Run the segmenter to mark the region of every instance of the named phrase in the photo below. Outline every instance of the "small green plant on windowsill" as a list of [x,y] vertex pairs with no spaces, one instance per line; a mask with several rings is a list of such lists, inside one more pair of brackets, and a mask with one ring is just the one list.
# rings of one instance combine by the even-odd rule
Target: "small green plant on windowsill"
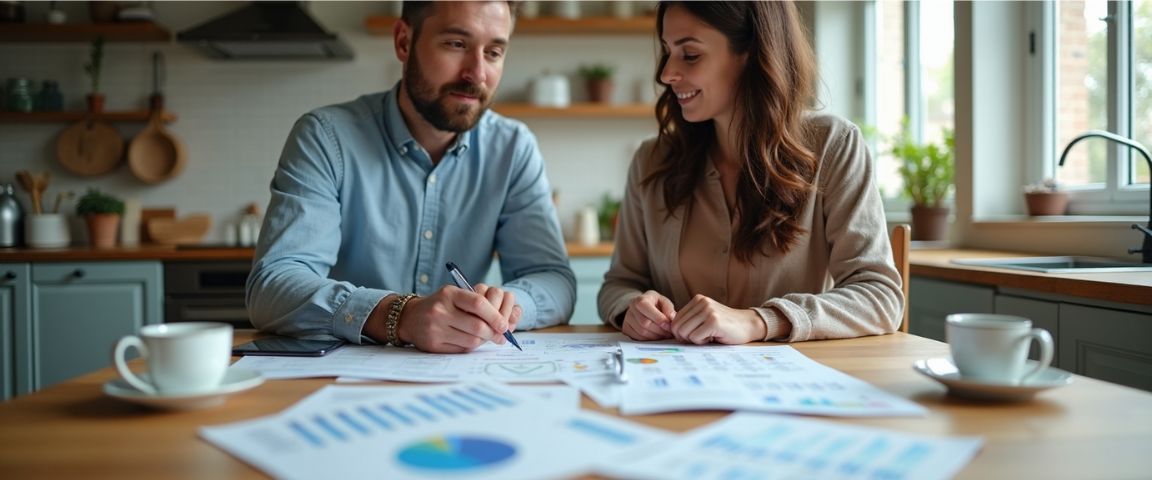
[[615,70],[613,66],[605,64],[595,63],[594,64],[582,65],[577,70],[578,75],[584,79],[589,101],[596,103],[607,103],[611,101],[613,89],[613,82],[612,77]]
[[125,205],[123,201],[118,198],[100,191],[94,188],[90,188],[78,201],[76,207],[76,214],[80,216],[86,216],[92,214],[123,214],[125,209]]
[[899,162],[898,172],[903,182],[903,194],[912,200],[914,206],[937,208],[944,207],[943,202],[952,188],[954,177],[954,132],[949,129],[943,129],[943,143],[918,143],[911,137],[909,121],[906,117],[902,122],[901,132],[892,138],[891,153]]

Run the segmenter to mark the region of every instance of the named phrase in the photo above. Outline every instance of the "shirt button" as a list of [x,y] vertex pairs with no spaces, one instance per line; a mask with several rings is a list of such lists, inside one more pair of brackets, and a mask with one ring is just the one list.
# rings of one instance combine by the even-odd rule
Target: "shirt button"
[[429,278],[427,274],[421,274],[419,278],[420,283],[423,284],[427,284],[429,280]]
[[400,148],[400,152],[402,155],[406,155],[408,152],[408,148],[405,146]]
[[431,174],[428,179],[428,183],[432,184],[436,183],[437,179],[436,175],[435,174]]
[[430,240],[433,238],[433,232],[430,230],[426,230],[423,234],[424,238]]
[[351,325],[354,321],[353,315],[349,313],[347,313],[345,318],[346,324],[347,324]]

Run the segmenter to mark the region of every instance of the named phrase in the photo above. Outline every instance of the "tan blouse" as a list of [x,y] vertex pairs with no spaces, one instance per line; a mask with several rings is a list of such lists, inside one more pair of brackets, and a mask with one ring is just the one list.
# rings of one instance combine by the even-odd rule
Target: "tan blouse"
[[813,113],[804,119],[813,126],[809,146],[818,156],[815,191],[809,198],[799,219],[806,232],[787,254],[772,254],[747,264],[737,261],[731,250],[732,228],[719,177],[712,165],[702,186],[694,195],[691,219],[682,210],[666,219],[661,185],[640,183],[665,156],[654,150],[655,140],[646,141],[636,153],[629,171],[625,197],[621,208],[612,263],[598,297],[599,314],[609,324],[626,310],[630,301],[648,289],[655,290],[670,298],[679,310],[696,294],[703,294],[733,308],[754,308],[765,318],[774,317],[772,306],[793,326],[788,342],[892,333],[898,327],[904,307],[901,280],[894,265],[880,195],[873,181],[873,162],[857,126],[833,115]]

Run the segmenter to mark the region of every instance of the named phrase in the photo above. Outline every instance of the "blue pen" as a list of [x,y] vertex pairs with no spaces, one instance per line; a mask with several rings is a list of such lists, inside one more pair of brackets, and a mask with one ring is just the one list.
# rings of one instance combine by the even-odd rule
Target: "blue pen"
[[[455,284],[460,288],[475,292],[474,288],[470,284],[456,265],[452,262],[446,263],[446,267],[452,277]],[[520,345],[510,331],[504,331],[503,336],[515,346],[519,350],[524,351]]]

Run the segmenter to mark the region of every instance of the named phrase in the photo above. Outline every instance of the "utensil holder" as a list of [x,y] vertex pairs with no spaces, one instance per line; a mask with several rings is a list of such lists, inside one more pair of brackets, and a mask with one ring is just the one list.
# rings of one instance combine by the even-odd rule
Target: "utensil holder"
[[27,216],[25,226],[26,243],[33,248],[64,248],[70,246],[71,240],[68,219],[64,214],[36,214]]

